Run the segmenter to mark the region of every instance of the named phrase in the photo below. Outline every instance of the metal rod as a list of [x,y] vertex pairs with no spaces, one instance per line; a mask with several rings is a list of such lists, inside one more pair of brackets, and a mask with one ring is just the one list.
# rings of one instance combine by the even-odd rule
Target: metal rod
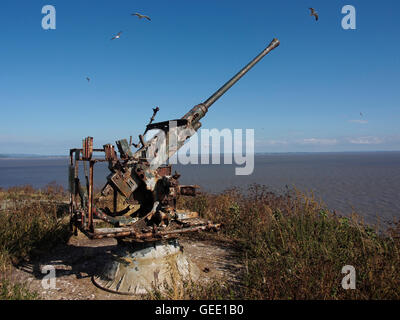
[[[70,223],[70,230],[75,233],[76,226],[74,224],[73,226],[74,210],[74,197],[73,193],[75,181],[72,181],[71,173],[72,169],[69,169],[69,190],[70,188],[69,201],[70,199],[69,203]],[[74,165],[73,158],[73,152],[74,151],[70,150],[70,168],[73,168],[73,163]]]
[[75,210],[77,207],[77,196],[79,188],[78,182],[79,170],[79,163],[77,159],[80,157],[80,151],[75,150],[74,165],[74,198],[73,196],[74,201],[73,203]]
[[91,160],[89,163],[89,179],[88,198],[88,229],[91,231],[93,231],[93,163]]
[[157,238],[159,239],[166,238],[169,236],[173,236],[184,233],[193,232],[199,231],[212,230],[216,231],[220,229],[221,224],[209,224],[205,225],[202,225],[178,229],[167,231],[159,231],[154,233],[152,232],[138,233],[135,229],[129,228],[114,228],[113,232],[109,231],[110,229],[106,228],[105,232],[101,229],[96,229],[95,232],[87,233],[86,232],[87,236],[93,239],[110,238],[129,237],[133,240],[151,241]]
[[118,200],[118,193],[117,189],[114,189],[113,202],[113,210],[114,216],[117,212]]

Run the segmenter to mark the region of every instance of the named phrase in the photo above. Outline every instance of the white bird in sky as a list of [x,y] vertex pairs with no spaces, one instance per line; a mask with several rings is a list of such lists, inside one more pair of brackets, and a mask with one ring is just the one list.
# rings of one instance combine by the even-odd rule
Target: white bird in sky
[[151,21],[150,17],[145,15],[143,15],[139,13],[134,13],[130,15],[136,16],[140,19],[144,18],[150,21]]
[[112,38],[111,39],[111,40],[118,39],[119,39],[121,34],[122,34],[122,31],[119,32],[119,33]]

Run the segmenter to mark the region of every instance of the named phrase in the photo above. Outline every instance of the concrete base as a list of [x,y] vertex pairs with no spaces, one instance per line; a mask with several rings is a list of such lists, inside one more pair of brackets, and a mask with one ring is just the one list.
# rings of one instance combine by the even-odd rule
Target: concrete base
[[129,243],[120,245],[113,260],[105,265],[102,273],[98,276],[93,277],[94,283],[105,290],[121,294],[145,294],[155,289],[162,291],[166,282],[170,288],[181,284],[186,280],[191,280],[195,281],[199,278],[200,272],[197,266],[193,264],[183,252],[182,248],[179,244],[177,239],[172,239],[165,242],[157,241],[158,242]]

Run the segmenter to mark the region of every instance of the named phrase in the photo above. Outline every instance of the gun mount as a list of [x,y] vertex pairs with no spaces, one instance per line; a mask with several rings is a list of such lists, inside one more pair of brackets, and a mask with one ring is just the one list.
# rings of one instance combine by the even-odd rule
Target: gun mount
[[[153,123],[156,114],[160,108],[153,109],[153,115],[143,135],[139,135],[139,144],[132,143],[132,136],[129,142],[124,139],[115,142],[120,154],[119,158],[113,145],[107,144],[100,149],[93,149],[93,137],[84,138],[82,148],[70,149],[69,181],[71,226],[76,235],[78,229],[90,238],[114,237],[119,239],[128,238],[132,241],[140,242],[174,238],[181,233],[205,230],[218,230],[221,226],[199,218],[197,213],[176,209],[176,199],[178,195],[195,196],[197,187],[193,185],[179,185],[179,173],[172,174],[172,166],[165,164],[177,151],[201,126],[200,120],[204,117],[210,107],[245,74],[266,55],[280,44],[276,38],[271,43],[257,56],[204,102],[195,106],[181,118],[175,120]],[[107,162],[110,173],[99,197],[95,199],[93,181],[93,171],[94,165],[99,162]],[[79,162],[83,162],[86,182],[86,189],[81,185],[79,177]],[[107,228],[95,228],[95,222],[99,220],[105,221],[113,227]],[[144,136],[148,131],[155,129],[159,131],[150,139],[146,142]],[[117,207],[120,199],[125,203],[126,207],[121,210]],[[105,153],[103,158],[95,157],[93,153]],[[137,147],[136,152],[132,153],[131,146]]]

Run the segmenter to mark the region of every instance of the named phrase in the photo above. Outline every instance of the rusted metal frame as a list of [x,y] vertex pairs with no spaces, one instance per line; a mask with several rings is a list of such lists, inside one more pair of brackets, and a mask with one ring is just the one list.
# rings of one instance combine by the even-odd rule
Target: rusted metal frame
[[[79,152],[81,156],[83,149],[81,148],[72,148],[74,149],[70,149],[70,154],[75,152]],[[93,149],[93,152],[105,152],[105,149],[103,148],[101,149]],[[105,161],[107,160],[97,159],[95,160],[97,161]],[[79,159],[81,161],[84,159],[80,156]],[[94,160],[96,159],[92,159]]]
[[99,229],[96,230],[96,232],[87,232],[85,233],[88,237],[93,239],[110,238],[130,237],[133,240],[152,241],[156,239],[161,239],[179,234],[191,232],[195,232],[208,230],[212,230],[216,231],[220,229],[221,224],[210,224],[204,225],[184,228],[167,231],[140,233],[131,228],[113,228],[116,229],[114,232],[103,232]]
[[104,159],[93,159],[90,161],[97,162],[108,162],[108,160]]
[[[81,222],[80,229],[81,231],[87,229],[93,232],[93,209],[94,197],[93,192],[94,188],[93,181],[93,167],[96,162],[101,162],[107,160],[99,159],[93,159],[84,158],[83,155],[84,149],[77,148],[69,150],[71,158],[73,154],[75,154],[74,161],[74,165],[75,173],[74,171],[75,194],[71,196],[72,200],[71,211],[77,213],[77,207],[78,209],[77,200],[77,190],[79,190],[79,186],[77,182],[79,178],[79,161],[89,161],[89,176],[88,181],[86,181],[88,195],[87,212],[87,217],[85,217],[85,213],[82,209],[81,216]],[[104,148],[100,149],[92,149],[93,152],[105,152]]]
[[[73,183],[74,187],[70,194],[70,205],[71,223],[75,229],[75,234],[78,229],[85,233],[88,231],[93,232],[94,230],[93,216],[94,204],[94,191],[93,176],[94,178],[93,169],[95,162],[103,162],[108,161],[103,159],[95,159],[85,158],[83,154],[85,150],[84,148],[74,148],[70,150],[70,165],[74,167],[73,178]],[[89,161],[89,176],[86,182],[88,195],[87,212],[83,207],[79,213],[78,199],[77,195],[79,194],[79,186],[78,182],[79,178],[79,161]],[[91,149],[95,152],[105,152],[104,148],[100,149]],[[80,214],[80,222],[78,225],[77,215]]]
[[118,225],[119,221],[117,218],[113,217],[110,216],[106,214],[100,209],[94,206],[93,209],[93,214],[99,219],[106,222],[111,224],[114,225]]
[[113,195],[113,210],[114,216],[117,212],[118,202],[118,191],[115,187],[113,190],[114,190]]
[[83,141],[83,148],[82,157],[87,160],[91,159],[92,158],[93,150],[93,137],[86,137]]
[[[72,183],[76,183],[74,181],[70,181],[71,179],[70,172],[69,170],[69,174],[70,194],[69,210],[70,216],[70,228],[73,233],[76,234],[76,224],[74,221],[74,196],[72,187]],[[73,155],[74,153],[72,149],[70,151],[70,167],[73,167],[74,163],[73,159]]]
[[[78,183],[79,175],[79,161],[81,153],[81,149],[74,149],[74,195],[74,206],[75,210],[74,211],[76,212],[78,207],[77,200],[77,195],[79,192],[79,187],[80,187]],[[82,212],[81,215],[81,226],[83,227],[84,218]]]
[[88,230],[93,231],[93,201],[94,196],[93,193],[93,171],[94,163],[91,159],[89,162],[89,177],[88,196],[88,221],[87,226]]

